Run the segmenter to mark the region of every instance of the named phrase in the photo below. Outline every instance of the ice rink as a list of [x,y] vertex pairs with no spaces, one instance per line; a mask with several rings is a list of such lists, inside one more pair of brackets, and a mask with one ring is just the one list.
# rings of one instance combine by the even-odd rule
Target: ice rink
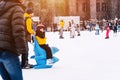
[[[23,69],[23,72],[24,80],[120,80],[120,35],[119,31],[115,36],[111,30],[110,34],[110,38],[109,39],[105,39],[105,31],[101,33],[100,31],[100,35],[95,35],[95,33],[93,30],[92,32],[86,31],[81,31],[81,36],[75,36],[75,38],[71,39],[70,37],[70,33],[68,32],[64,32],[64,39],[59,39],[59,33],[57,32],[47,32],[46,34],[47,38],[47,42],[49,45],[50,46],[54,46],[60,49],[60,51],[54,55],[60,59],[60,61],[56,63],[55,63],[53,67],[49,69]],[[34,54],[32,44],[29,44],[30,50],[30,56]],[[30,59],[30,61],[29,61],[31,64],[35,64],[35,60]],[[0,80],[2,80],[1,78]]]

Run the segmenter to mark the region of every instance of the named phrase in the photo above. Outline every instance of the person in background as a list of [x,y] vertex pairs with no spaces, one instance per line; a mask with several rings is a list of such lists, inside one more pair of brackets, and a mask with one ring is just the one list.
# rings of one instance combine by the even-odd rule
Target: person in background
[[96,23],[95,28],[95,35],[99,35],[99,32],[100,28],[98,23]]
[[71,20],[71,24],[70,33],[70,38],[74,38],[75,36],[75,30],[76,24],[75,26],[74,20]]
[[[32,35],[36,33],[35,32],[32,27],[32,23],[33,19],[32,21],[33,12],[32,9],[29,8],[25,10],[27,11],[24,13],[25,25],[25,29],[26,35],[27,43],[30,42],[32,42]],[[28,55],[29,57],[28,53],[29,55],[28,51],[26,54],[22,54],[21,58],[22,62],[21,60],[21,65],[23,69],[28,69],[33,68],[33,65],[31,64],[29,64]],[[28,50],[29,52],[29,48],[27,44]]]
[[118,20],[115,20],[114,23],[113,27],[112,25],[113,28],[114,36],[117,36],[117,32]]
[[65,37],[63,37],[64,25],[65,23],[62,19],[60,22],[60,37],[58,38],[63,39]]
[[93,24],[91,20],[88,25],[89,25],[89,30],[91,33],[92,29]]
[[47,43],[46,45],[46,39],[47,39],[45,35],[45,26],[41,23],[42,24],[38,24],[36,32],[36,38],[38,42],[38,43],[42,49],[43,48],[46,52],[47,64],[48,65],[52,65],[53,64],[52,57],[52,53],[51,49]]
[[106,35],[105,39],[109,39],[109,35],[110,29],[109,25],[107,24],[105,28],[106,28]]
[[76,26],[77,36],[80,36],[80,28],[79,24],[76,24]]
[[0,0],[0,38],[1,36],[0,41],[0,74],[3,80],[23,80],[23,78],[21,66],[19,58],[20,53],[21,54],[26,54],[27,50],[28,52],[26,45],[27,45],[25,35],[24,18],[23,16],[25,7],[21,4],[24,0]]

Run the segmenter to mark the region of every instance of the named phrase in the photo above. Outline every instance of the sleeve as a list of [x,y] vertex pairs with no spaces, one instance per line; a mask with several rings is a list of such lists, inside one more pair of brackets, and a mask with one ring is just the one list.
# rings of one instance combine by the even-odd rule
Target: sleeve
[[12,35],[14,39],[16,50],[17,48],[18,54],[26,54],[28,50],[27,42],[25,36],[25,27],[23,13],[24,15],[24,10],[19,6],[15,7],[13,8],[15,8],[14,13],[12,16],[12,24],[11,22],[12,26]]

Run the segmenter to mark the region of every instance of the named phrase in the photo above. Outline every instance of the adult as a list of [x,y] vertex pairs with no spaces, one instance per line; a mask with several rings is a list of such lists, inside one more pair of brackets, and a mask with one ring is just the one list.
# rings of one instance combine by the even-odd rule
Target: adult
[[22,72],[19,57],[20,54],[26,54],[27,50],[28,52],[26,45],[27,45],[25,36],[24,19],[23,15],[24,13],[24,7],[21,3],[25,0],[1,0],[0,3],[0,38],[1,36],[0,41],[0,74],[3,80],[23,80]]

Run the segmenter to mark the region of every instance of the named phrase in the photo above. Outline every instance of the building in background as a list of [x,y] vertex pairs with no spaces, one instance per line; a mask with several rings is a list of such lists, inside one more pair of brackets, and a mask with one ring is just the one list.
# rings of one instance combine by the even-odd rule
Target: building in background
[[53,23],[52,24],[54,17],[55,16],[80,16],[81,20],[84,20],[97,19],[97,20],[108,19],[106,20],[111,19],[120,18],[120,1],[118,0],[26,0],[26,3],[31,2],[33,2],[34,6],[34,11],[36,16],[39,16],[41,21],[42,21],[43,23],[44,21],[47,26],[51,26]]

